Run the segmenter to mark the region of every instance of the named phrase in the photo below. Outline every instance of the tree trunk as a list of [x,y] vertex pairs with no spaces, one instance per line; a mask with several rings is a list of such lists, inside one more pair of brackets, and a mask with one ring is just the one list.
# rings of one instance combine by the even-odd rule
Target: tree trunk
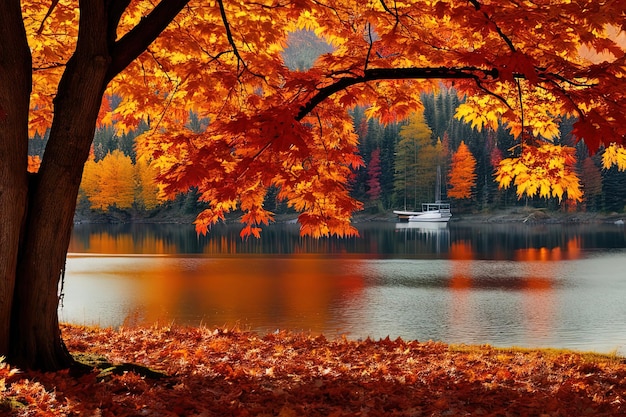
[[0,280],[0,355],[6,356],[11,363],[23,368],[47,370],[56,370],[68,367],[74,363],[62,340],[58,322],[59,284],[64,275],[66,255],[71,235],[77,196],[85,163],[88,157],[104,92],[108,82],[149,46],[186,4],[188,0],[160,0],[149,15],[144,17],[132,31],[117,39],[116,28],[122,15],[131,0],[79,1],[80,15],[79,32],[75,52],[67,63],[54,100],[54,117],[40,171],[28,181],[27,166],[28,125],[32,62],[23,24],[19,0],[2,0],[0,6]]
[[84,164],[88,157],[95,130],[97,117],[106,83],[106,77],[110,63],[105,2],[81,2],[81,15],[77,49],[67,64],[54,101],[54,118],[42,164],[29,189],[29,201],[23,233],[24,240],[18,261],[10,334],[9,360],[20,367],[53,370],[68,367],[73,362],[62,341],[58,322],[59,284],[65,269],[65,261],[73,224],[73,217]]
[[20,0],[7,0],[0,3],[0,223],[0,355],[7,355],[9,347],[10,333],[9,327],[15,281],[21,229],[27,202],[27,155],[29,102],[31,87],[31,60],[30,51],[22,22]]

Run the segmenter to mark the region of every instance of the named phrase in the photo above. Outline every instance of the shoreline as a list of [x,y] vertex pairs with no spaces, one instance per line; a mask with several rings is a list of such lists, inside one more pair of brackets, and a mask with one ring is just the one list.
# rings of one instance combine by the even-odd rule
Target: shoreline
[[[546,209],[526,207],[515,207],[513,208],[483,212],[454,214],[449,223],[492,223],[496,224],[503,223],[537,224],[623,224],[626,220],[626,213],[575,212],[550,211]],[[371,214],[360,213],[355,216],[353,220],[355,224],[373,221],[389,221],[393,222],[397,221],[397,216],[390,212],[389,213]]]
[[[454,213],[449,223],[488,224],[517,223],[522,224],[624,224],[626,220],[626,213],[611,213],[575,211],[571,212],[555,211],[543,208],[521,207],[513,207],[507,209],[493,210],[481,212]],[[197,216],[192,215],[175,218],[168,217],[158,218],[136,218],[126,217],[122,218],[107,214],[101,214],[94,216],[75,216],[73,225],[86,224],[192,224]],[[398,222],[397,216],[391,210],[379,213],[368,213],[364,211],[356,213],[352,219],[353,224],[360,224],[370,222]],[[275,214],[275,224],[297,223],[298,213],[289,214]],[[225,224],[238,223],[241,216],[239,212],[226,217]]]

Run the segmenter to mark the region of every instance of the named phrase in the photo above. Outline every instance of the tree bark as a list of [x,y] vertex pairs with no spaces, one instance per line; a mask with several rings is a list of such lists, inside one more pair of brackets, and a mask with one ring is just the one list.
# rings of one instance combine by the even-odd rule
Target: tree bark
[[23,25],[19,0],[0,2],[0,133],[0,253],[3,257],[0,261],[0,355],[6,355],[11,363],[25,369],[57,370],[71,366],[74,362],[62,340],[58,321],[59,285],[64,276],[66,255],[70,240],[77,197],[83,170],[95,132],[97,118],[106,85],[150,44],[182,9],[188,0],[162,0],[151,13],[142,20],[140,30],[131,31],[120,40],[116,40],[116,29],[123,11],[130,0],[83,0],[79,2],[80,12],[79,33],[75,52],[67,63],[54,100],[54,117],[40,171],[28,181],[27,158],[29,99],[31,88],[31,57]]
[[58,322],[59,284],[65,269],[65,261],[73,224],[73,217],[84,164],[88,157],[105,86],[105,79],[111,59],[107,42],[107,24],[105,2],[82,1],[80,23],[76,51],[67,64],[54,101],[54,118],[44,157],[39,172],[30,186],[30,196],[24,233],[25,239],[18,261],[14,303],[11,326],[10,360],[18,366],[46,370],[52,370],[68,367],[73,362],[62,341]]
[[8,353],[10,333],[9,327],[15,281],[21,229],[27,202],[27,156],[29,101],[31,89],[31,55],[22,21],[20,4],[20,0],[8,0],[0,2],[0,214],[0,356]]

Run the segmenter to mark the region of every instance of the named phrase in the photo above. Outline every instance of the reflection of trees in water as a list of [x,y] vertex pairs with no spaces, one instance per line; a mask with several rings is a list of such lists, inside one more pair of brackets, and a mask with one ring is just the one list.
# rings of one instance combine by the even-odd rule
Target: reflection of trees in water
[[205,236],[198,235],[191,224],[178,225],[170,224],[117,224],[113,225],[91,224],[76,225],[69,250],[75,252],[124,254],[199,254],[211,256],[250,254],[297,255],[316,254],[332,256],[364,256],[368,257],[438,259],[454,258],[455,245],[463,244],[468,245],[474,259],[514,260],[565,259],[577,259],[582,250],[590,248],[626,248],[626,235],[623,228],[615,225],[541,225],[537,226],[513,224],[473,225],[454,224],[410,226],[406,224],[384,223],[365,223],[358,225],[361,237],[343,238],[315,238],[299,236],[299,227],[295,224],[274,224],[264,228],[260,239],[252,238],[242,239],[239,234],[241,228],[240,224],[217,225]]

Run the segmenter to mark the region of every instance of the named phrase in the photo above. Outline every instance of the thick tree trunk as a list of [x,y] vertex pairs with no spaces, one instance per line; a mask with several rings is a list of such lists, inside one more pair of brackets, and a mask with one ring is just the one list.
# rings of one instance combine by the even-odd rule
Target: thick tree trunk
[[20,234],[27,202],[27,154],[29,102],[31,87],[31,56],[22,22],[20,4],[20,0],[8,0],[0,2],[0,214],[0,355],[8,354],[10,331],[9,327],[19,247]]
[[79,2],[80,12],[79,34],[75,53],[67,63],[54,100],[54,117],[40,171],[28,181],[27,164],[29,102],[31,87],[31,56],[23,25],[20,0],[2,0],[0,7],[0,354],[19,367],[55,370],[70,366],[74,362],[62,341],[58,321],[59,285],[64,273],[66,256],[73,224],[73,219],[83,168],[88,156],[104,91],[108,82],[149,46],[189,0],[161,0],[150,14],[121,39],[117,39],[116,29],[120,18],[131,0],[84,0]]
[[87,159],[105,86],[110,62],[105,2],[86,2],[90,4],[81,8],[81,20],[76,52],[68,62],[54,102],[54,119],[42,164],[38,173],[31,185],[22,249],[18,261],[11,329],[10,361],[18,366],[48,370],[60,369],[71,365],[72,360],[62,341],[58,322],[59,284],[64,272],[66,255],[72,229],[74,212],[84,164]]

